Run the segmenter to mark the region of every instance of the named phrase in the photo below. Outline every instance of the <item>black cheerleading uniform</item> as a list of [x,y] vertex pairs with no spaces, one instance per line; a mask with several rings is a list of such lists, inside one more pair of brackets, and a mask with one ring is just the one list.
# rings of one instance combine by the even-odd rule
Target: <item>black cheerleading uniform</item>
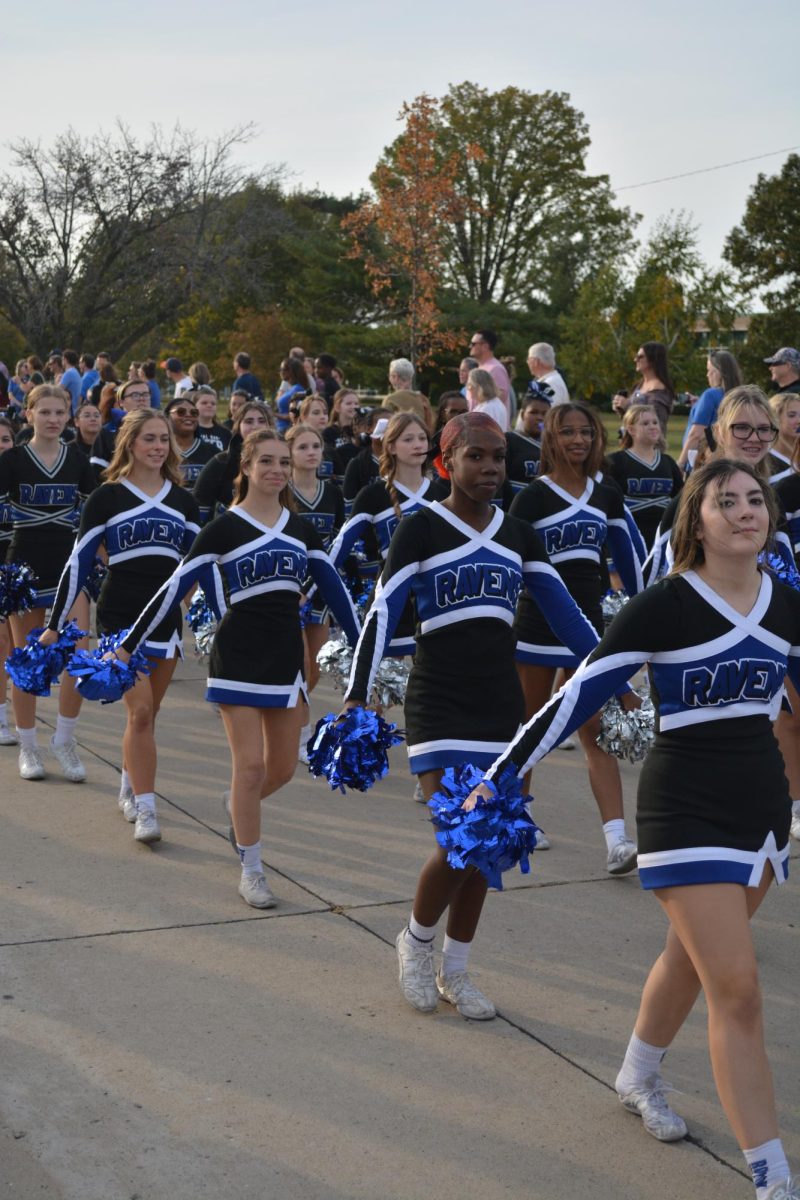
[[[315,528],[322,540],[323,546],[327,551],[344,523],[344,501],[340,490],[331,483],[319,480],[315,498],[310,502],[292,483],[291,488],[298,515]],[[325,624],[329,614],[329,607],[318,599],[312,605],[309,624]]]
[[796,559],[800,554],[800,474],[792,470],[786,473],[774,486],[774,490],[785,517],[789,539],[793,553]]
[[345,512],[347,517],[351,516],[354,500],[362,489],[379,477],[379,459],[373,454],[371,446],[362,450],[348,463],[344,474],[343,493],[345,504]]
[[[167,480],[156,495],[151,497],[127,480],[103,484],[90,496],[83,509],[78,536],[61,578],[49,621],[49,629],[60,630],[76,596],[92,568],[98,547],[104,543],[108,557],[108,571],[103,581],[97,605],[98,628],[102,634],[115,633],[130,626],[152,595],[172,573],[176,565],[189,550],[199,530],[199,513],[194,499],[181,487]],[[167,616],[151,631],[143,648],[149,658],[182,657],[182,621],[179,607]]]
[[[627,526],[624,503],[618,488],[588,480],[581,496],[576,498],[552,482],[548,476],[542,476],[517,495],[511,507],[511,514],[533,525],[543,541],[549,558],[572,597],[599,634],[603,628],[601,601],[606,587],[601,572],[604,545],[608,541],[619,573],[629,595],[634,595],[642,589],[641,567]],[[517,660],[523,663],[570,668],[576,667],[581,660],[560,642],[531,600],[523,593],[520,598],[514,630],[517,640]]]
[[205,524],[221,510],[229,507],[233,499],[233,487],[240,468],[242,441],[241,435],[234,434],[227,450],[215,455],[202,468],[193,486],[193,495],[200,512],[201,523]]
[[328,425],[321,430],[325,451],[327,450],[334,465],[335,473],[331,478],[338,486],[342,485],[347,466],[359,453],[360,447],[354,444],[352,438],[352,427],[345,427],[337,425]]
[[193,442],[185,451],[178,446],[178,451],[180,462],[179,466],[184,482],[185,487],[192,489],[204,466],[214,458],[218,452],[217,447],[211,443],[196,436]]
[[792,473],[794,469],[792,465],[791,458],[777,451],[773,450],[768,454],[767,459],[769,474],[768,478],[770,485],[774,485]]
[[507,431],[505,435],[507,448],[506,455],[506,478],[515,494],[522,490],[538,476],[540,467],[541,443],[516,431]]
[[207,427],[198,425],[196,433],[198,439],[211,445],[216,453],[224,452],[228,447],[232,436],[231,431],[215,421],[211,426]]
[[71,551],[83,501],[96,487],[94,472],[84,455],[72,445],[58,444],[59,453],[52,467],[48,468],[38,457],[30,444],[9,449],[0,456],[0,505],[10,503],[13,532],[5,560],[29,564],[39,580],[36,592],[38,606],[47,607],[52,603],[60,575]]
[[670,499],[679,493],[684,483],[683,474],[674,459],[658,450],[652,463],[647,463],[629,448],[611,453],[607,459],[607,472],[622,491],[626,506],[630,511],[649,551],[656,537],[660,520]]
[[468,762],[487,767],[524,719],[523,694],[514,662],[513,620],[518,596],[524,584],[558,633],[581,660],[597,643],[597,635],[568,593],[548,558],[540,538],[529,525],[494,508],[487,527],[479,533],[437,502],[404,519],[394,535],[380,581],[355,654],[347,695],[363,701],[371,692],[374,675],[412,596],[417,614],[416,647],[405,699],[405,719],[411,772],[416,774]]
[[307,696],[303,671],[303,643],[299,614],[299,596],[310,574],[353,645],[360,631],[351,599],[322,545],[318,532],[298,515],[283,509],[275,526],[267,527],[236,505],[203,527],[187,556],[145,607],[121,646],[131,654],[167,618],[194,583],[199,582],[213,611],[220,620],[211,648],[206,698],[210,702],[251,707],[294,707]]
[[[361,568],[363,574],[369,576],[377,574],[388,553],[392,537],[400,522],[393,505],[386,483],[380,478],[362,490],[356,498],[352,514],[341,529],[330,550],[331,559],[338,570],[343,570],[345,562],[359,540],[366,538],[369,547],[369,533],[374,535],[379,557],[367,561]],[[420,487],[415,493],[394,480],[394,487],[400,498],[399,506],[403,517],[431,504],[437,497],[435,482],[424,478]],[[409,604],[389,648],[385,652],[388,656],[403,657],[414,653],[414,607]]]
[[509,764],[521,775],[586,721],[625,680],[647,663],[656,715],[656,737],[641,770],[638,793],[638,868],[645,889],[719,881],[758,886],[768,860],[779,884],[787,878],[791,805],[783,760],[771,726],[779,713],[787,671],[795,686],[800,685],[800,594],[763,572],[758,599],[746,617],[736,611],[693,571],[658,582],[620,610],[599,645],[556,696],[531,719],[486,773],[494,781]]

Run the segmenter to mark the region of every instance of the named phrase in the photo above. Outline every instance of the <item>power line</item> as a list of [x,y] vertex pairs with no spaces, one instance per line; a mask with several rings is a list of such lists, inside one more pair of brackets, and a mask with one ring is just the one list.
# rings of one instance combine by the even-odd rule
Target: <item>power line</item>
[[790,147],[730,162],[657,179],[646,181],[632,185],[627,185],[613,189],[616,192],[638,188],[689,177],[724,169],[731,166],[744,164],[780,154],[787,153],[800,148],[799,145]]

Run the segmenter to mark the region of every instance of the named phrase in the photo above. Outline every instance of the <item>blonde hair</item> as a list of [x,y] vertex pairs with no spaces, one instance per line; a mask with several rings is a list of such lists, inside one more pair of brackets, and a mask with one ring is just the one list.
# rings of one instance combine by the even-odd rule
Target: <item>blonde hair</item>
[[37,385],[28,394],[26,401],[25,408],[28,412],[32,411],[40,401],[47,399],[56,399],[62,401],[69,412],[71,408],[71,400],[69,395],[66,390],[56,385],[46,383]]
[[164,424],[169,434],[169,449],[167,457],[161,467],[162,478],[178,486],[183,486],[183,477],[180,468],[180,459],[171,425],[165,414],[151,408],[142,408],[126,415],[116,435],[114,451],[110,464],[101,474],[105,482],[112,483],[128,477],[134,469],[133,444],[141,432],[143,426],[149,421],[156,420]]
[[783,415],[784,411],[789,404],[800,402],[800,394],[792,392],[785,392],[770,396],[768,402],[773,415],[779,422]]
[[[269,428],[254,431],[243,440],[239,468],[239,473],[234,481],[233,498],[232,504],[239,504],[246,498],[249,480],[244,470],[257,455],[259,446],[263,443],[269,441],[275,441],[282,445],[287,445],[285,439],[276,429]],[[279,503],[284,507],[294,511],[295,506],[290,488],[290,484],[288,480],[278,496]]]
[[416,424],[422,429],[428,439],[430,446],[430,434],[425,422],[416,413],[408,411],[398,413],[391,417],[382,440],[381,456],[379,462],[379,472],[387,487],[394,511],[399,520],[402,516],[402,511],[400,505],[400,497],[394,483],[397,467],[396,457],[392,452],[393,445],[411,424]]
[[322,449],[324,449],[324,440],[320,431],[308,424],[300,422],[288,429],[284,435],[284,439],[289,446],[291,451],[292,444],[297,438],[303,434],[310,434],[317,438]]
[[[629,407],[622,416],[622,433],[621,449],[625,450],[633,445],[632,429],[638,422],[641,416],[647,413],[652,414],[658,421],[658,413],[653,406],[645,404],[636,404]],[[666,450],[666,441],[662,430],[656,446],[662,451]]]
[[[718,448],[724,434],[727,437],[731,427],[737,420],[744,408],[753,408],[759,410],[775,429],[773,415],[766,394],[756,385],[747,384],[732,389],[724,397],[720,405],[713,431],[718,447],[713,456],[721,458],[725,457],[724,451]],[[770,473],[766,452],[753,468],[760,477],[767,478]],[[705,461],[710,461],[712,454],[703,457]]]
[[299,414],[299,419],[301,423],[305,422],[313,404],[318,403],[322,405],[328,416],[328,407],[325,398],[319,394],[313,394],[305,398],[300,405]]

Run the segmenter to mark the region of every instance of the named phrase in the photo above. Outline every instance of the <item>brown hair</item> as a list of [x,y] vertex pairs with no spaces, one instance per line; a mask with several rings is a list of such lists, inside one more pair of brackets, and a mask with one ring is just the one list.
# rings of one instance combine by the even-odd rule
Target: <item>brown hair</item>
[[27,395],[25,407],[27,412],[31,412],[35,408],[39,401],[47,399],[55,399],[62,400],[69,413],[71,410],[71,400],[67,391],[54,384],[43,383],[36,386]]
[[[254,431],[243,440],[239,466],[239,473],[234,481],[233,499],[232,504],[239,504],[245,499],[248,489],[248,478],[244,470],[257,455],[259,446],[264,442],[274,441],[286,446],[285,438],[275,429],[269,428]],[[290,481],[282,488],[278,498],[280,505],[294,511],[294,502],[290,488]]]
[[237,414],[233,421],[232,430],[233,434],[239,434],[242,420],[244,416],[251,412],[257,412],[264,416],[267,428],[274,428],[274,417],[271,410],[261,401],[249,400],[242,407]]
[[287,430],[284,435],[285,440],[291,449],[293,441],[301,435],[307,433],[313,435],[318,439],[320,445],[324,450],[324,440],[320,431],[307,423],[299,422]]
[[180,460],[175,440],[170,423],[163,413],[148,407],[127,414],[118,431],[116,437],[113,456],[109,465],[101,474],[105,482],[112,483],[127,478],[134,468],[134,460],[132,450],[134,442],[147,422],[154,420],[162,422],[169,432],[169,452],[161,468],[162,478],[183,487],[183,478],[180,468]]
[[778,518],[778,507],[773,491],[765,478],[749,464],[720,457],[712,459],[701,467],[695,467],[681,493],[671,537],[674,556],[674,561],[670,574],[680,574],[693,569],[705,561],[703,543],[696,537],[701,524],[701,505],[709,488],[713,487],[717,495],[732,476],[742,471],[760,486],[769,518],[769,526],[765,545],[769,546],[773,539]]
[[[653,406],[646,404],[636,404],[629,407],[624,413],[622,419],[622,437],[620,445],[623,450],[630,448],[633,444],[632,428],[637,424],[642,415],[648,413],[654,415],[658,421],[658,413]],[[655,445],[662,451],[666,450],[666,441],[662,429],[660,438]]]
[[402,515],[400,504],[400,496],[395,486],[394,481],[397,469],[397,460],[391,449],[399,438],[411,424],[416,424],[425,434],[430,446],[430,434],[424,421],[414,412],[401,412],[392,416],[382,439],[382,446],[379,464],[379,472],[386,485],[396,516],[400,519]]
[[340,410],[343,399],[352,394],[356,399],[358,405],[359,399],[357,392],[348,387],[342,387],[334,394],[333,401],[333,405],[330,417],[330,424],[343,428],[347,428],[341,425],[340,416]]
[[317,393],[307,396],[301,403],[299,411],[299,422],[304,423],[309,415],[312,404],[319,403],[324,407],[327,415],[328,409],[327,402],[323,396]]
[[564,419],[570,412],[578,412],[593,429],[592,449],[582,467],[585,478],[594,478],[601,469],[605,455],[606,443],[605,429],[595,411],[587,405],[575,402],[566,402],[553,407],[545,416],[541,445],[541,462],[540,471],[542,475],[549,473],[564,461],[558,442],[558,434],[564,423]]
[[111,418],[111,410],[114,406],[117,392],[117,384],[114,382],[107,382],[101,388],[98,406],[103,423],[107,423]]

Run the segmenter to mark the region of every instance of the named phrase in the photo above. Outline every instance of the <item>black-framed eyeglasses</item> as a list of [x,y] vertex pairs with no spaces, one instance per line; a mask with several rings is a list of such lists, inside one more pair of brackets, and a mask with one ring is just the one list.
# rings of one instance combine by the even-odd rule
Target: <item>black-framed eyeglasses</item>
[[760,442],[768,443],[776,440],[779,432],[775,426],[766,424],[755,426],[745,423],[735,423],[730,426],[730,430],[734,438],[742,441],[746,440],[755,434]]

